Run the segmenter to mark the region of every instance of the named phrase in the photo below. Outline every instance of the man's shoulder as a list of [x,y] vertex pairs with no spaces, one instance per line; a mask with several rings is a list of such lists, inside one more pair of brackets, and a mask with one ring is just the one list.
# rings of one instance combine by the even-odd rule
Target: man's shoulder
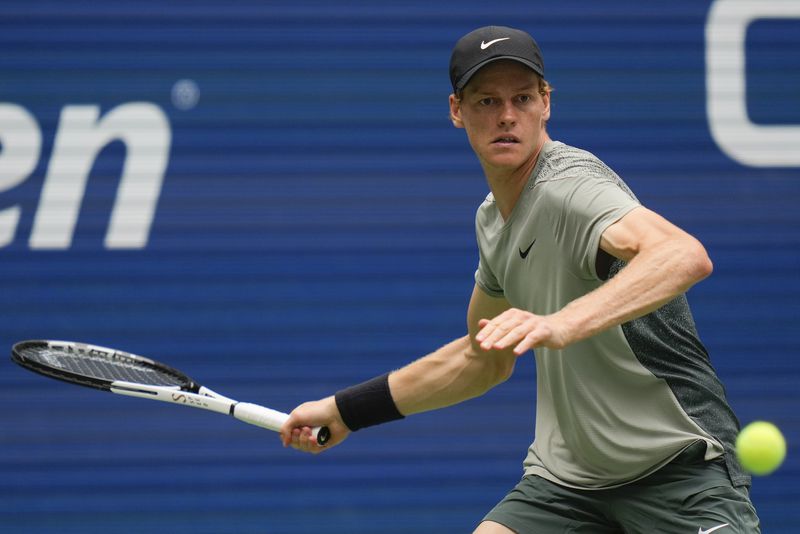
[[535,181],[536,184],[580,177],[607,178],[618,179],[616,173],[598,157],[589,151],[560,142],[550,142],[547,148]]
[[498,215],[495,199],[492,193],[489,192],[478,208],[476,214],[476,221],[479,226],[484,226],[493,222],[494,222]]
[[633,192],[617,173],[613,170],[598,157],[589,151],[558,142],[552,142],[547,151],[533,183],[534,186],[539,186],[547,197],[547,190],[552,195],[559,197],[587,186],[591,187],[601,184],[608,184],[620,188],[632,198],[636,198]]

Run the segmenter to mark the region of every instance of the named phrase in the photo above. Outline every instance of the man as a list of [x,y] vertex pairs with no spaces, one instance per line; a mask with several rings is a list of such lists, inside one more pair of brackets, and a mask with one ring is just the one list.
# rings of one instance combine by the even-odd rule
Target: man
[[641,532],[734,534],[758,532],[758,520],[748,496],[749,477],[740,469],[732,450],[738,424],[696,331],[684,293],[713,270],[705,249],[696,239],[641,205],[618,176],[593,155],[550,139],[545,128],[550,116],[550,92],[539,47],[527,33],[506,27],[486,27],[467,34],[456,44],[451,59],[450,114],[455,127],[464,129],[485,173],[491,192],[476,214],[479,262],[467,315],[468,334],[401,369],[338,392],[335,396],[298,406],[281,430],[283,444],[308,452],[322,452],[311,436],[310,427],[327,425],[334,434],[328,448],[342,442],[352,430],[447,406],[482,394],[510,377],[517,357],[536,348],[537,376],[537,410],[535,439],[528,452],[523,480],[481,522],[475,533]]

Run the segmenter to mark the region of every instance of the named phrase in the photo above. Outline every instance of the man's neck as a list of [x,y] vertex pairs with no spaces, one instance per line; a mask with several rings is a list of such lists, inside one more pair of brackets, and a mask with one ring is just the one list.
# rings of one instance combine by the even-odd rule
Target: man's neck
[[504,221],[508,220],[538,161],[539,156],[546,141],[550,140],[546,133],[542,138],[539,146],[531,158],[519,167],[511,170],[497,170],[484,168],[488,183],[494,197],[496,205]]

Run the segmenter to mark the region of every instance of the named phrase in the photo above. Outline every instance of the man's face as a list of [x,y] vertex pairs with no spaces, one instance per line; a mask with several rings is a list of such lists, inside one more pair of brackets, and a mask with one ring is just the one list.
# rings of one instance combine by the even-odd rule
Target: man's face
[[544,125],[550,114],[549,95],[539,94],[538,76],[529,68],[513,60],[501,60],[490,64],[478,71],[466,86],[460,100],[451,94],[450,101],[451,117],[456,127],[465,128],[470,143],[486,171],[513,171],[532,161],[546,133]]

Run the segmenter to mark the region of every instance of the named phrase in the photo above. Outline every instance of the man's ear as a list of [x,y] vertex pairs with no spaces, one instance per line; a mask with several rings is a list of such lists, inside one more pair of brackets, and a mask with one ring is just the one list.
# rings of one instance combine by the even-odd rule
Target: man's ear
[[451,94],[449,98],[450,118],[455,128],[464,128],[463,122],[461,116],[461,101],[457,98],[455,94]]
[[550,96],[551,96],[550,92],[547,92],[542,96],[544,104],[544,110],[542,118],[545,123],[550,120],[551,110],[551,100]]

